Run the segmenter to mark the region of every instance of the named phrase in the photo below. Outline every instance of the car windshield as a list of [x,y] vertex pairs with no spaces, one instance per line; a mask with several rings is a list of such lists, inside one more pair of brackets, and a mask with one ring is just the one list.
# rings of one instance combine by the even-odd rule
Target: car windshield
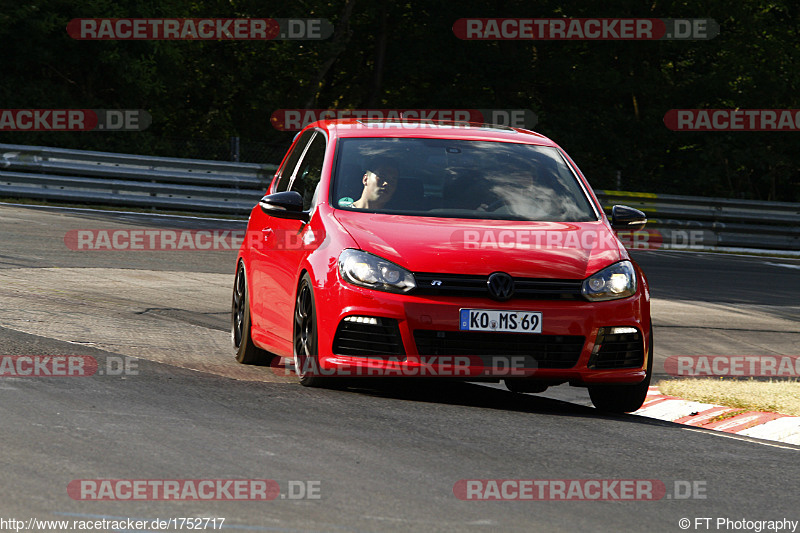
[[485,141],[417,138],[346,138],[339,141],[332,187],[331,204],[339,209],[420,216],[512,220],[578,222],[598,220],[597,216],[584,191],[557,148],[525,144]]

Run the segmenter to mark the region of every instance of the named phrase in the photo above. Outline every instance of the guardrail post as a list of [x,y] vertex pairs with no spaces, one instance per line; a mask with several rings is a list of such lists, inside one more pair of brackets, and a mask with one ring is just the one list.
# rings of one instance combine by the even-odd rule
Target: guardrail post
[[230,137],[230,145],[231,161],[238,162],[240,161],[240,137]]

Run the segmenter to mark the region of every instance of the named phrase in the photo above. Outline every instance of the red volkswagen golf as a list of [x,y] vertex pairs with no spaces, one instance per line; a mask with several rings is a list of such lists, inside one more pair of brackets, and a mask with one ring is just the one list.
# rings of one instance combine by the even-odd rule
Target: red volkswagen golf
[[239,363],[268,365],[277,356],[290,360],[303,386],[336,386],[355,376],[430,377],[471,380],[501,380],[514,392],[538,392],[562,383],[587,387],[596,408],[624,413],[639,409],[645,398],[652,371],[652,332],[647,279],[614,233],[614,229],[637,230],[647,222],[642,212],[616,205],[609,222],[581,171],[558,145],[535,132],[498,126],[353,119],[312,123],[297,136],[265,195],[250,214],[247,236],[238,255],[232,306],[232,337]]

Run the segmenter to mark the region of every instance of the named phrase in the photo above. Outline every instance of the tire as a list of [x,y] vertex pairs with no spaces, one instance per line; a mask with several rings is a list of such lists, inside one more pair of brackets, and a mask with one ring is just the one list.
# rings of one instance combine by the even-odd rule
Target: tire
[[276,356],[255,346],[251,337],[251,318],[249,304],[249,295],[248,284],[244,264],[240,262],[236,275],[233,292],[231,314],[231,335],[233,346],[236,351],[235,356],[239,363],[251,365],[269,365]]
[[307,273],[302,277],[298,288],[294,316],[293,338],[295,370],[301,385],[308,387],[340,388],[336,385],[344,385],[341,379],[319,376],[318,345],[318,338],[316,309],[311,279]]
[[648,359],[645,379],[641,382],[636,384],[612,385],[589,385],[588,390],[592,403],[597,409],[614,413],[629,413],[638,410],[645,401],[651,381],[653,369],[653,332],[650,328],[650,340],[648,350]]
[[548,385],[544,382],[532,379],[520,378],[508,378],[504,380],[505,386],[511,391],[517,393],[541,393],[547,391]]

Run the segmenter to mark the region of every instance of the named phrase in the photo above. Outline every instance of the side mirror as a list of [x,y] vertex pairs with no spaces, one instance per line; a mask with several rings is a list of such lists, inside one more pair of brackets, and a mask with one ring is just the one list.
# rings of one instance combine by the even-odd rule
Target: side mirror
[[303,200],[301,195],[295,191],[285,191],[266,195],[260,199],[259,205],[263,212],[269,215],[281,218],[301,220],[307,222],[309,219],[309,214],[303,211]]
[[612,207],[611,225],[614,230],[637,231],[643,229],[647,221],[647,217],[642,211],[623,205],[616,205]]

